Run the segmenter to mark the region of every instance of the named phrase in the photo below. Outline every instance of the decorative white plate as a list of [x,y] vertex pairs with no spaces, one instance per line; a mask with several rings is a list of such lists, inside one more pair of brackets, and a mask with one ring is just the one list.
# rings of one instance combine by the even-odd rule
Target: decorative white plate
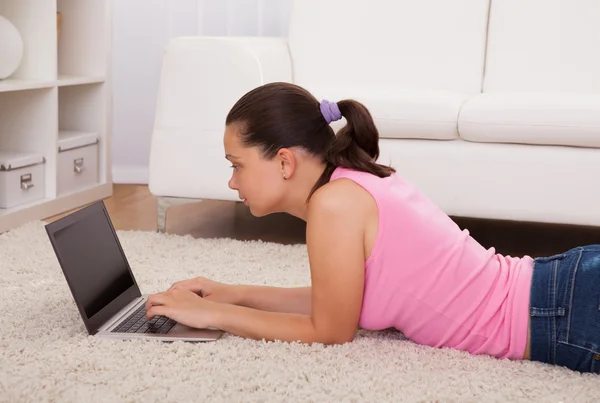
[[14,73],[20,65],[23,55],[23,40],[17,28],[6,18],[0,15],[0,38],[3,38],[0,41],[0,79],[5,79]]

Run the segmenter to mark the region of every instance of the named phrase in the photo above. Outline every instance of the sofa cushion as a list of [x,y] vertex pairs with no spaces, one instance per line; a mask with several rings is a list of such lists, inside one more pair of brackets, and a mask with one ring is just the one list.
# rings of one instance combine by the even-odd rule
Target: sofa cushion
[[[335,102],[349,98],[354,99],[364,104],[371,114],[378,128],[381,138],[405,138],[445,140],[458,138],[457,123],[459,111],[467,96],[458,92],[426,90],[400,90],[392,92],[375,91],[343,90],[329,89],[331,90],[316,90],[310,91],[320,100],[324,98]],[[345,125],[346,121],[343,119],[331,124],[336,131]]]
[[303,0],[294,2],[289,27],[289,44],[294,74],[294,82],[302,86],[320,87],[333,86],[344,86],[350,88],[371,88],[396,90],[407,89],[427,89],[455,91],[470,94],[481,92],[485,52],[489,0],[351,0]]
[[600,186],[594,185],[600,176],[600,150],[590,148],[513,144],[486,144],[459,140],[449,141],[397,140],[383,139],[379,142],[381,152],[379,162],[386,165],[392,164],[403,178],[413,184],[449,215],[515,221],[528,221],[600,226]]
[[517,143],[590,147],[600,147],[600,94],[540,93],[512,93],[486,93],[475,96],[465,103],[459,116],[458,129],[461,138],[471,141],[480,142]]
[[491,2],[490,18],[483,92],[565,92],[600,93],[600,22],[600,2],[596,0],[575,1],[561,0],[503,0]]

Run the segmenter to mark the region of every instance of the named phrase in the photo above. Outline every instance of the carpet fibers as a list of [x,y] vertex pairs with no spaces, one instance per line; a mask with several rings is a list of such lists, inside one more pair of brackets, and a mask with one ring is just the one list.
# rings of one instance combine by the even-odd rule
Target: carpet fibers
[[[600,402],[600,376],[573,372],[562,368],[531,362],[517,362],[477,356],[449,349],[436,349],[417,345],[393,331],[375,332],[359,331],[354,342],[332,347],[246,340],[226,333],[218,342],[200,343],[103,340],[88,336],[46,236],[42,222],[32,222],[0,236],[0,301],[4,310],[0,320],[0,402],[146,402],[150,401],[173,402],[219,401],[224,402],[282,401],[337,402],[370,401],[376,402],[431,401],[489,402],[493,401]],[[224,239],[204,239],[147,232],[120,231],[119,236],[142,291],[151,293],[164,290],[176,281],[202,275],[222,282],[298,286],[309,285],[308,262],[304,245],[288,246],[259,242],[246,242]]]

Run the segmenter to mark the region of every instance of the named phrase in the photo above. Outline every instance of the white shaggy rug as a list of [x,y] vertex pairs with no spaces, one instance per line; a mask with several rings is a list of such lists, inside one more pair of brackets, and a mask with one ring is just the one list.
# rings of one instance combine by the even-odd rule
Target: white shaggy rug
[[[116,341],[96,339],[87,335],[45,233],[42,222],[33,222],[0,236],[0,282],[2,314],[0,318],[0,401],[5,402],[208,402],[286,402],[297,401],[322,402],[483,401],[600,402],[600,376],[575,372],[539,363],[502,361],[483,356],[470,356],[463,352],[419,346],[390,331],[378,333],[361,331],[355,341],[342,346],[329,347],[246,340],[226,334],[217,342],[195,344],[180,342]],[[145,232],[120,232],[119,236],[143,292],[162,291],[176,281],[200,275],[226,282],[297,286],[309,285],[309,275],[305,247],[220,239],[210,240]]]

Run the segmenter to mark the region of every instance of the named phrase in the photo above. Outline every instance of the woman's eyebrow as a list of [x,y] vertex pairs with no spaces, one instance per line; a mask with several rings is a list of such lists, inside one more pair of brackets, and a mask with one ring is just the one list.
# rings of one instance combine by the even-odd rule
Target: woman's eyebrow
[[234,156],[231,154],[226,154],[225,158],[228,159],[239,159],[239,157]]

